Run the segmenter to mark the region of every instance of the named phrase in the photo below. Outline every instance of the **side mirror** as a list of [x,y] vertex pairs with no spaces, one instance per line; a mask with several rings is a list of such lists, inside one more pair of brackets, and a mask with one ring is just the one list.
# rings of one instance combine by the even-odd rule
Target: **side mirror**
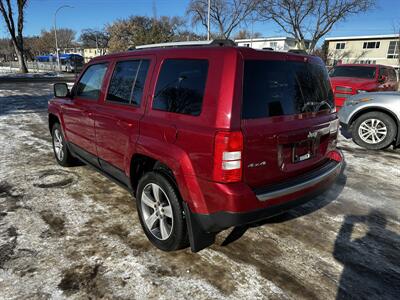
[[387,76],[383,75],[380,75],[378,79],[378,82],[381,83],[385,83],[387,80]]
[[66,83],[55,83],[54,86],[54,96],[58,98],[62,98],[69,97],[70,95],[70,93],[68,87]]

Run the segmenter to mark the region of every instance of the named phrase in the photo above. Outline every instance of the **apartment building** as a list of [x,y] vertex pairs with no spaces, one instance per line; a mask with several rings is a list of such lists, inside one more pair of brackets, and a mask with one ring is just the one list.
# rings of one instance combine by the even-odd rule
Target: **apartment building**
[[340,37],[334,37],[325,39],[325,41],[328,45],[328,65],[334,65],[338,63],[349,63],[372,64],[379,64],[391,66],[398,69],[400,62],[399,54],[400,40],[400,34],[393,34],[389,35],[376,35],[362,36]]
[[[242,39],[238,39],[234,41],[240,46],[249,47],[256,49],[266,49],[270,48],[276,51],[286,51],[294,49],[299,49],[299,46],[295,39],[291,37],[263,37],[265,38]],[[306,49],[310,45],[308,40],[306,43]]]

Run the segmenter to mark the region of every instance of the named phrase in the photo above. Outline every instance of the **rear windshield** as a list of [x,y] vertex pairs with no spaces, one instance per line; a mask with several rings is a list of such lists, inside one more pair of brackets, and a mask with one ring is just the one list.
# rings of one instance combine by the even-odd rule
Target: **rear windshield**
[[351,66],[350,66],[340,66],[332,69],[330,73],[330,77],[352,77],[357,78],[374,79],[376,74],[376,68],[374,67]]
[[249,60],[245,61],[244,74],[243,101],[242,118],[247,119],[263,118],[267,117],[298,114],[305,112],[313,112],[333,108],[334,99],[326,69],[324,66],[302,62],[282,61]]

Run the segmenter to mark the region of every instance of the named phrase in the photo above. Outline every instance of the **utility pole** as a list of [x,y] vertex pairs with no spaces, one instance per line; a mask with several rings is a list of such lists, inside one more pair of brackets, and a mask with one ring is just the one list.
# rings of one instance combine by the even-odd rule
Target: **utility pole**
[[210,40],[210,14],[211,4],[211,0],[208,0],[208,10],[207,25],[207,40]]
[[57,28],[56,21],[57,13],[63,8],[73,8],[72,6],[66,5],[62,5],[55,11],[54,18],[54,26],[55,40],[56,52],[56,56],[58,69],[60,72],[61,68],[60,66],[59,51],[58,47],[57,32]]

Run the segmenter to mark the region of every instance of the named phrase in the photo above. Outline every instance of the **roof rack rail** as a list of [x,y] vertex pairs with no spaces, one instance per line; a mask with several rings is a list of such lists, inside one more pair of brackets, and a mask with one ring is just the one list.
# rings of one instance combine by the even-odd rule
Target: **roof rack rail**
[[215,39],[217,40],[199,41],[192,41],[174,42],[162,43],[143,45],[138,46],[129,48],[129,50],[149,49],[150,48],[167,48],[180,47],[201,46],[236,46],[236,43],[234,41],[227,39]]

